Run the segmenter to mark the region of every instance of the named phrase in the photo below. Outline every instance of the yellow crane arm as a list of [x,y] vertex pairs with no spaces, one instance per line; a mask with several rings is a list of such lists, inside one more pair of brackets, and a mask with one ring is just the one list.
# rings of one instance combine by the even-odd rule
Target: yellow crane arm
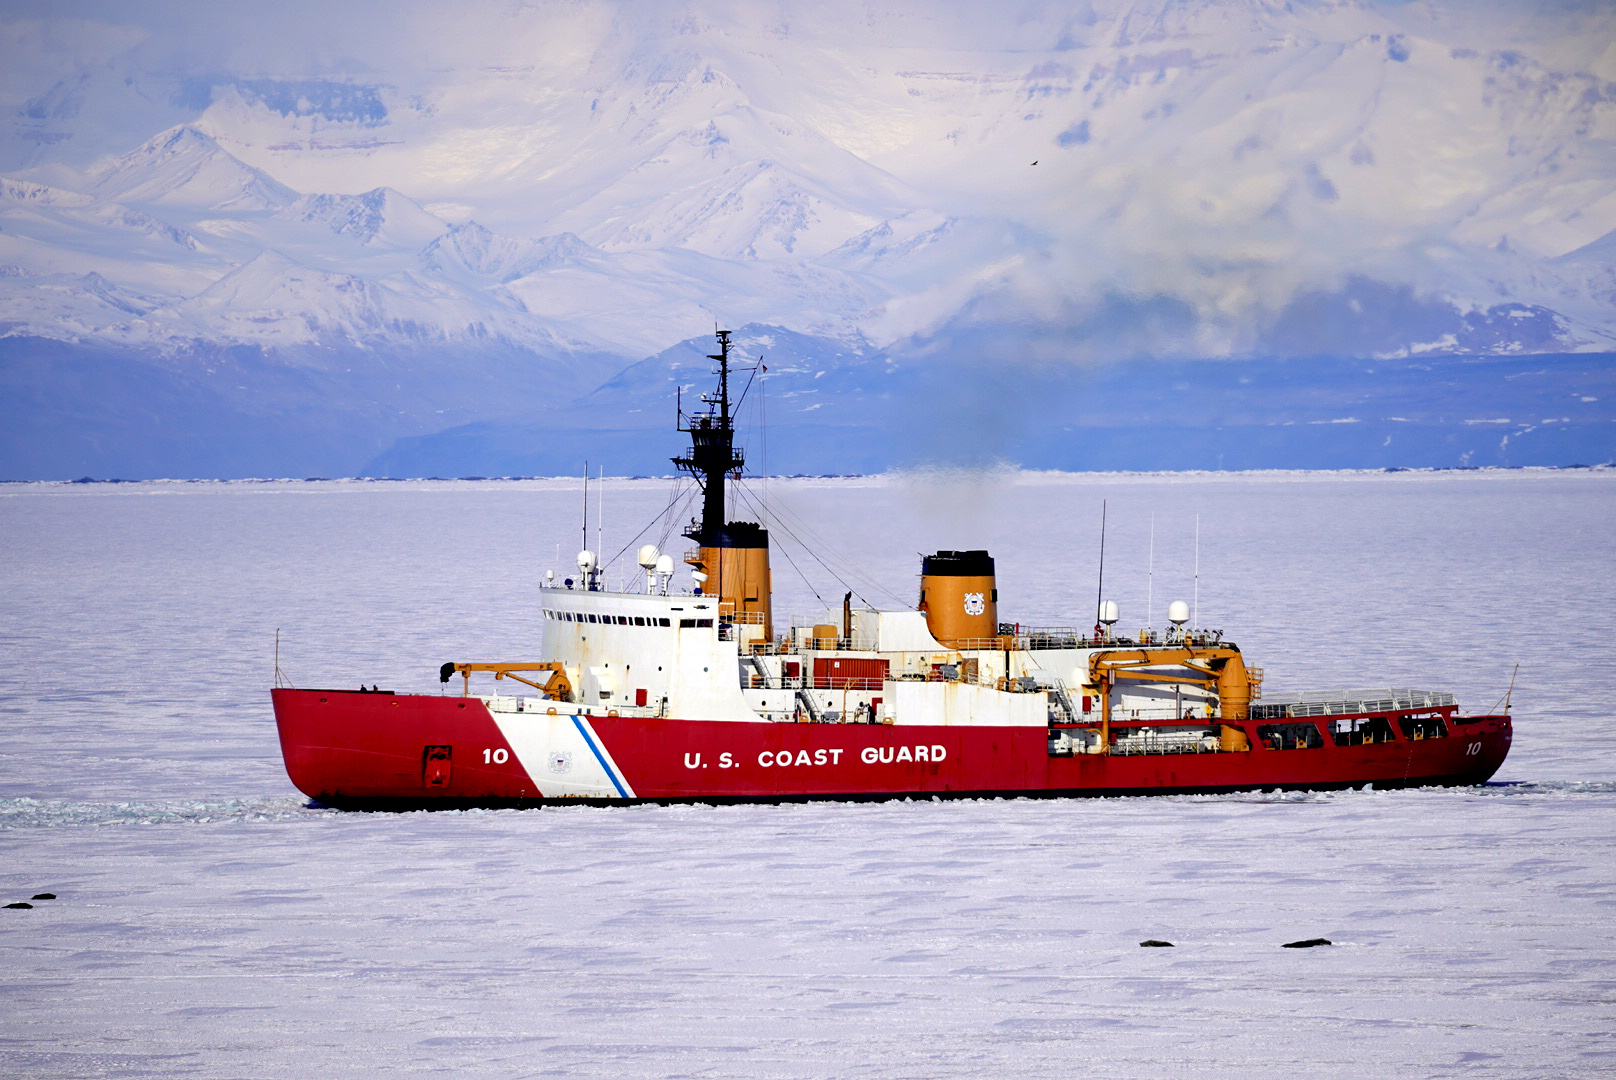
[[[492,672],[497,681],[508,677],[537,689],[549,697],[565,701],[571,700],[572,686],[566,674],[564,664],[556,661],[545,662],[445,663],[440,669],[440,681],[446,683],[453,674],[459,673],[464,679],[463,694],[469,696],[469,684],[470,674],[475,671]],[[537,672],[548,671],[553,674],[542,684],[517,674],[515,672]]]
[[[1100,690],[1102,745],[1109,745],[1111,687],[1117,679],[1176,683],[1216,688],[1219,700],[1219,717],[1224,720],[1246,720],[1250,714],[1250,704],[1261,673],[1247,669],[1238,649],[1223,647],[1205,648],[1173,647],[1098,651],[1090,656],[1090,681]],[[1175,665],[1197,673],[1200,677],[1139,670],[1143,668]]]
[[[1217,681],[1217,676],[1209,674],[1203,678],[1196,678],[1163,673],[1129,670],[1115,670],[1115,678],[1143,681],[1156,681],[1195,685],[1204,687],[1214,685]],[[1193,667],[1192,670],[1201,670]]]

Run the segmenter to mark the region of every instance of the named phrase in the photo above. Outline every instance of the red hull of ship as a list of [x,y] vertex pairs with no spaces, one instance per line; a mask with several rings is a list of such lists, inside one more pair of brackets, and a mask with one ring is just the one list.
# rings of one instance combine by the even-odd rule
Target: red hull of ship
[[[1246,790],[1481,784],[1499,768],[1511,745],[1511,721],[1506,715],[1451,721],[1449,737],[1291,750],[1269,750],[1255,740],[1247,752],[1049,756],[1046,729],[1035,727],[911,726],[744,723],[632,717],[583,717],[620,776],[631,801],[774,801],[921,797],[1072,796],[1224,792]],[[568,801],[623,802],[623,798],[547,800],[539,782],[520,763],[493,716],[479,698],[278,689],[272,693],[284,759],[294,785],[325,805],[384,808],[489,806]]]

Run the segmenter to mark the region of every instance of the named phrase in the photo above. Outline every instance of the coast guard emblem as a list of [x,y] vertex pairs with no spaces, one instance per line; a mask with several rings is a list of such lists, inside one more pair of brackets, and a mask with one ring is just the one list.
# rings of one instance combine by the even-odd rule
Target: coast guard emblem
[[966,593],[964,597],[964,612],[970,616],[981,616],[985,611],[985,594],[980,592]]
[[556,774],[563,774],[569,772],[572,766],[572,756],[570,752],[552,752],[547,759],[547,764],[550,771]]

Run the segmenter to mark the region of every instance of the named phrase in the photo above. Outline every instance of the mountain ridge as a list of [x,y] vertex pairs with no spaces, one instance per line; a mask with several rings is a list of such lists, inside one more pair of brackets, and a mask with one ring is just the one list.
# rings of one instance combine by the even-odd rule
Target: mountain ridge
[[[963,4],[743,3],[721,12],[676,0],[629,14],[602,0],[539,0],[520,9],[470,4],[448,35],[427,9],[400,8],[382,37],[335,19],[318,71],[274,50],[291,30],[255,13],[237,17],[263,39],[210,50],[168,25],[140,40],[86,17],[82,51],[17,61],[9,114],[0,114],[0,335],[170,366],[182,357],[240,349],[293,370],[424,364],[420,377],[455,368],[456,355],[518,357],[564,401],[720,327],[755,325],[860,348],[874,386],[887,366],[1006,367],[1033,381],[1117,362],[1246,361],[1351,355],[1379,359],[1616,352],[1616,46],[1616,11],[1366,0],[1030,3],[1013,20]],[[173,58],[188,50],[211,57],[201,70]],[[431,65],[403,42],[430,43]]]

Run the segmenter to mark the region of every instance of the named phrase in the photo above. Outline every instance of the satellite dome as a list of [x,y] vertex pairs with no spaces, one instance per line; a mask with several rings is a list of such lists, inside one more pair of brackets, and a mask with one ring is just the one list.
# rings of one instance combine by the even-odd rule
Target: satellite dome
[[1181,626],[1190,619],[1190,608],[1186,602],[1179,600],[1170,603],[1168,609],[1168,619],[1174,626]]

